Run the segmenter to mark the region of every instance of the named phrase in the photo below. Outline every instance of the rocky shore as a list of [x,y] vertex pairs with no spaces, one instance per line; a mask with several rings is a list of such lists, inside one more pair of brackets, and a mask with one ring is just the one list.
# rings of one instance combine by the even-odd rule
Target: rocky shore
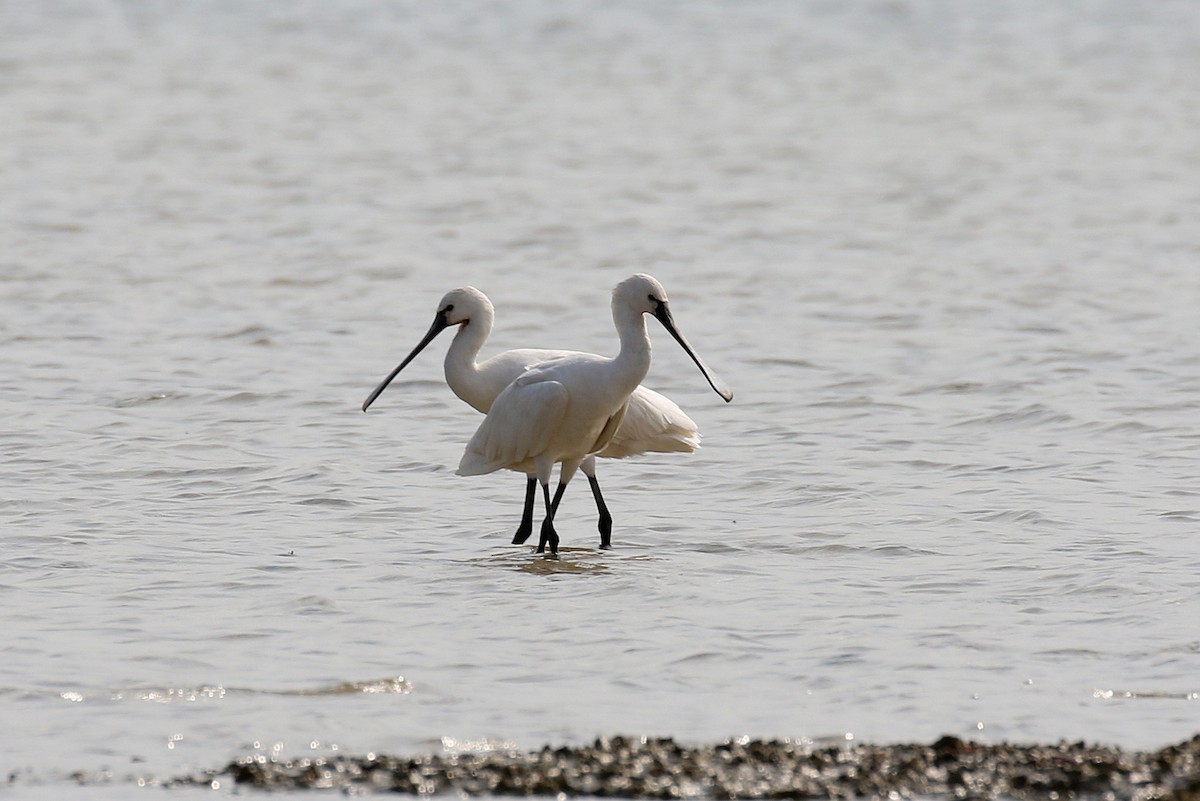
[[695,748],[669,739],[604,737],[589,745],[551,748],[533,752],[491,751],[416,757],[340,756],[277,762],[260,756],[241,759],[214,773],[177,780],[181,783],[208,783],[229,775],[240,785],[266,789],[301,788],[392,792],[426,795],[448,793],[470,796],[581,796],[638,799],[821,799],[828,798],[1073,799],[1200,801],[1200,737],[1149,753],[1079,743],[1044,745],[985,745],[946,736],[930,744],[871,745],[814,743],[810,741],[737,739]]

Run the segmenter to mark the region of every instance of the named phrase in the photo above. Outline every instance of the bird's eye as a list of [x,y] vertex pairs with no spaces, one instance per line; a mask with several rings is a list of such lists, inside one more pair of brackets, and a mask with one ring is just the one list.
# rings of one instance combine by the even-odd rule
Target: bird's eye
[[452,312],[454,309],[454,305],[452,304],[448,304],[443,310],[443,312]]

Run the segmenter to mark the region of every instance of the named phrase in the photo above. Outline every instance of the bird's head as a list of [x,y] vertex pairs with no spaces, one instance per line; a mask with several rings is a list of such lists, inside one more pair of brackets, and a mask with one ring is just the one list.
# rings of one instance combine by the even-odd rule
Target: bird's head
[[494,317],[494,307],[486,295],[473,287],[467,286],[452,290],[444,295],[439,304],[437,313],[446,327],[469,324],[473,319],[478,319],[486,315],[489,319]]

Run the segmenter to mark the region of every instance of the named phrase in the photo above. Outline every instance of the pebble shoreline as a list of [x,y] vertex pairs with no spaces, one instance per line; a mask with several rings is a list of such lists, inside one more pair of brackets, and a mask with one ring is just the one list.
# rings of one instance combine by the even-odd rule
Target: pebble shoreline
[[1200,740],[1200,736],[1149,753],[1078,743],[1043,745],[985,745],[946,736],[930,744],[864,745],[850,743],[834,745],[788,740],[735,740],[690,748],[670,738],[604,737],[589,745],[549,748],[534,752],[488,751],[406,758],[377,755],[278,760],[257,756],[231,762],[224,770],[176,780],[178,784],[207,784],[230,775],[238,785],[266,789],[310,789],[393,792],[420,795],[606,797],[634,799],[839,799],[843,798],[1048,799],[1083,799],[1200,801]]

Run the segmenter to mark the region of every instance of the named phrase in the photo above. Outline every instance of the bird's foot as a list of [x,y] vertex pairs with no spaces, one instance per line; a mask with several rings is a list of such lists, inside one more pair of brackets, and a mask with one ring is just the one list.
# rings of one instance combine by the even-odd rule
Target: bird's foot
[[553,555],[557,555],[558,551],[559,537],[553,527],[549,520],[545,520],[542,526],[537,553],[545,553],[547,545]]
[[600,519],[598,528],[600,535],[600,549],[605,550],[609,550],[612,548],[611,539],[612,523],[611,518],[606,515]]
[[512,544],[523,544],[528,540],[532,533],[532,521],[525,521],[523,520],[513,536]]

